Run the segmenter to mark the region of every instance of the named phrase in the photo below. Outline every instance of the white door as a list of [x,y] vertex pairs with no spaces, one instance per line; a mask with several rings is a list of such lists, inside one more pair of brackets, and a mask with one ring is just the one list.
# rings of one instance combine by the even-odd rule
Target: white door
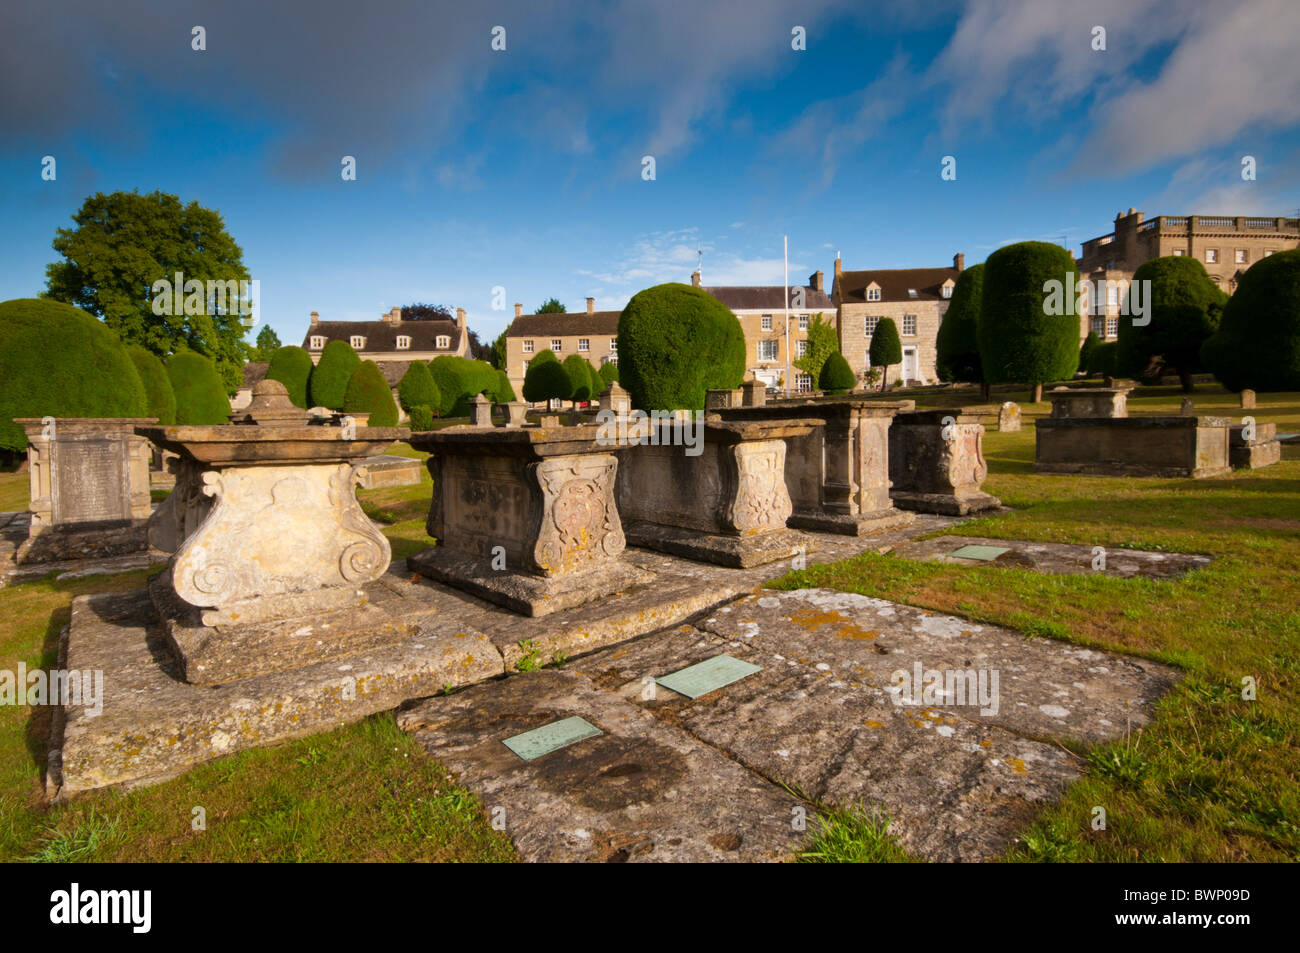
[[903,350],[902,373],[902,377],[904,381],[919,380],[918,353],[916,347],[905,347]]

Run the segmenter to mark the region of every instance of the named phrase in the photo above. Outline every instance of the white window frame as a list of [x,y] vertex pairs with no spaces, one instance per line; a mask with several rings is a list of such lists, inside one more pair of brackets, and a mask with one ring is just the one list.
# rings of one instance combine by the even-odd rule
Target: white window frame
[[562,339],[551,339],[551,351],[558,353],[562,351]]
[[436,337],[435,346],[438,349],[448,349],[450,346],[450,337],[447,335],[440,335]]
[[864,317],[864,337],[871,337],[879,323],[881,317],[869,315]]
[[1172,254],[1176,257],[1181,257],[1185,256],[1185,249],[1174,249]]
[[810,316],[806,314],[801,314],[798,318],[799,323],[798,326],[800,331],[808,331],[810,324]]
[[612,354],[617,354],[617,337],[613,337],[609,339],[609,349]]
[[1118,334],[1119,319],[1117,315],[1108,315],[1105,320],[1105,328],[1106,332],[1105,337],[1108,339],[1117,338]]
[[400,350],[406,350],[410,348],[411,342],[410,336],[404,335],[398,335],[395,342],[396,348]]
[[1248,249],[1237,249],[1235,253],[1235,263],[1248,263]]
[[796,388],[797,392],[805,393],[813,391],[813,387],[811,375],[805,372],[800,372],[796,374]]
[[942,289],[942,297],[949,300],[952,296],[953,290],[953,285],[944,285]]
[[355,350],[365,350],[366,340],[365,336],[359,335],[352,335],[350,338],[350,346]]
[[881,300],[881,288],[868,288],[866,292],[866,300],[870,302],[877,302]]
[[1205,263],[1218,263],[1218,248],[1206,248],[1205,253]]
[[795,356],[801,358],[807,355],[808,341],[805,339],[800,339],[795,342]]
[[761,331],[773,331],[773,316],[770,314],[761,315]]
[[[774,341],[761,341],[757,342],[757,361],[775,361],[779,360],[779,342]],[[765,356],[765,352],[770,352],[770,356]]]
[[[913,337],[917,336],[918,320],[917,315],[913,314],[903,314],[901,320],[900,337]],[[911,330],[908,330],[910,319],[910,324]]]
[[323,350],[326,344],[326,340],[325,336],[317,335],[310,336],[309,345],[310,350]]
[[531,339],[524,339],[522,342],[522,353],[534,353],[534,341]]
[[578,352],[590,352],[590,338],[578,338]]
[[1093,316],[1090,320],[1090,331],[1096,334],[1100,338],[1104,338],[1105,328],[1105,319],[1101,316]]

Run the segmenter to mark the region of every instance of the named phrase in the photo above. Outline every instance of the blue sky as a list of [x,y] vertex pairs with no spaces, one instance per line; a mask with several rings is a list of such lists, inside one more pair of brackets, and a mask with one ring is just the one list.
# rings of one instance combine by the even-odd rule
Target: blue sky
[[[792,282],[822,268],[829,282],[837,249],[848,269],[944,265],[960,250],[973,265],[1001,244],[1022,239],[1061,241],[1075,251],[1131,205],[1156,214],[1295,215],[1300,203],[1300,5],[1291,0],[1206,4],[1197,0],[1014,0],[922,3],[760,0],[568,3],[321,2],[87,2],[15,5],[0,15],[0,182],[0,300],[40,293],[54,233],[93,191],[160,189],[220,210],[262,289],[262,316],[287,344],[300,342],[312,309],[326,319],[373,319],[392,306],[423,300],[467,309],[471,327],[488,342],[509,322],[516,300],[529,312],[552,294],[577,311],[592,294],[599,309],[619,309],[636,290],[665,280],[687,281],[701,249],[706,284],[781,283],[782,235],[789,235]],[[344,154],[357,158],[356,182],[339,177]],[[57,180],[41,181],[41,158],[57,158]],[[944,155],[957,158],[956,181],[939,177]],[[1257,158],[1257,180],[1240,178],[1244,155]],[[206,51],[190,48],[195,24],[206,28]],[[494,26],[505,26],[506,50],[491,50]],[[656,179],[641,178],[644,155],[656,157]],[[1106,50],[1092,50],[1095,26],[1106,28]],[[806,30],[806,50],[791,49],[795,26]],[[492,309],[497,286],[505,288],[505,308]]]

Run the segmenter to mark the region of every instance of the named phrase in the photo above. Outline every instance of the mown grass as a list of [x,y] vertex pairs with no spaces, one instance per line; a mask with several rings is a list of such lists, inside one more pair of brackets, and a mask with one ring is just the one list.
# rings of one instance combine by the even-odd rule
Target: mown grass
[[[1179,666],[1187,677],[1163,700],[1151,725],[1116,742],[1080,751],[1089,770],[1058,806],[1046,810],[1004,859],[1052,861],[1161,861],[1300,860],[1300,690],[1300,453],[1288,446],[1279,465],[1209,481],[1033,475],[1033,426],[1016,433],[985,435],[990,474],[984,486],[1017,510],[954,527],[947,533],[1207,554],[1214,561],[1177,581],[1043,575],[1015,568],[950,566],[872,554],[792,573],[772,584],[778,587],[826,586],[954,613],[1038,635],[1138,655]],[[1300,430],[1300,398],[1289,395],[1261,395],[1255,418],[1278,421],[1280,430]],[[1143,391],[1129,401],[1132,413],[1178,412],[1176,387]],[[1205,388],[1192,395],[1198,411],[1240,417],[1235,395]],[[1242,699],[1244,677],[1257,684],[1257,701]],[[1092,829],[1095,807],[1106,812],[1106,830]]]

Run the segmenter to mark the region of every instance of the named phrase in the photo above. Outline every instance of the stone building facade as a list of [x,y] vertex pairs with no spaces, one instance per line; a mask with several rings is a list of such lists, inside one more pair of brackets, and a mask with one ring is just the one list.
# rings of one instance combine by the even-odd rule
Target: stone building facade
[[881,318],[891,317],[898,329],[903,352],[902,367],[890,369],[890,379],[922,384],[937,382],[936,345],[939,327],[948,307],[957,279],[964,267],[964,255],[958,252],[951,267],[854,271],[843,271],[840,259],[836,259],[832,298],[837,311],[840,348],[854,372],[860,376],[870,368],[869,350],[875,326]]
[[1235,291],[1241,275],[1255,262],[1277,252],[1300,247],[1300,218],[1228,216],[1159,216],[1147,221],[1143,212],[1131,208],[1116,215],[1112,233],[1084,242],[1077,262],[1080,278],[1089,280],[1098,290],[1098,303],[1081,316],[1081,338],[1093,329],[1102,340],[1113,340],[1118,336],[1119,314],[1127,286],[1138,266],[1156,257],[1188,255],[1201,262],[1213,282],[1229,295]]
[[599,370],[607,363],[617,364],[617,336],[620,311],[594,311],[594,298],[588,297],[586,311],[582,313],[547,313],[523,315],[521,304],[515,303],[515,318],[506,331],[506,364],[507,376],[516,395],[523,400],[523,384],[528,365],[535,354],[551,349],[562,363],[570,354],[579,354]]
[[385,362],[402,362],[407,365],[414,360],[429,361],[439,356],[450,355],[466,357],[470,351],[465,309],[457,308],[455,320],[403,320],[401,308],[394,308],[376,321],[322,321],[316,311],[310,314],[310,325],[301,345],[311,355],[313,362],[318,362],[326,345],[335,339],[348,342],[363,360],[373,360],[383,368]]

